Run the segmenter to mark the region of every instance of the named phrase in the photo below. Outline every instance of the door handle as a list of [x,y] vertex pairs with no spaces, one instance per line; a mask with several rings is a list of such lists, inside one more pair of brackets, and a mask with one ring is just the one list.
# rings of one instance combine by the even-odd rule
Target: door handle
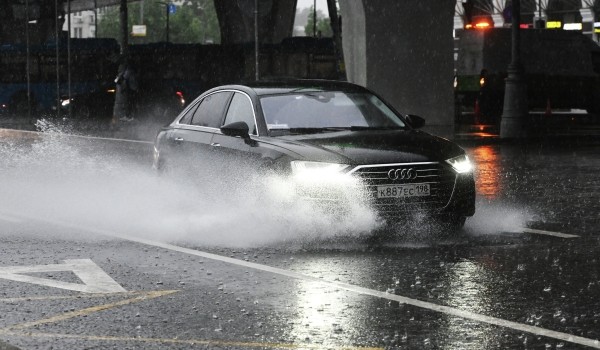
[[180,137],[177,137],[176,136],[175,141],[180,142],[184,141],[184,139]]
[[220,147],[221,146],[220,143],[211,143],[211,146],[216,147]]

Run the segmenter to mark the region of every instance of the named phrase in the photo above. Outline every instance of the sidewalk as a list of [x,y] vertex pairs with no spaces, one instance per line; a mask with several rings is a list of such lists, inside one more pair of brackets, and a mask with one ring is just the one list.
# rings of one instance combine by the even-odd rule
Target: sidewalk
[[[596,138],[600,139],[600,116],[577,113],[556,113],[549,115],[542,113],[531,113],[528,120],[525,124],[527,130],[528,138],[521,140],[526,142],[530,141],[535,142],[558,139],[587,138],[585,139]],[[504,140],[500,138],[500,129],[498,125],[475,124],[461,124],[455,126],[455,141],[460,143],[463,142],[477,142],[484,143],[503,142]]]

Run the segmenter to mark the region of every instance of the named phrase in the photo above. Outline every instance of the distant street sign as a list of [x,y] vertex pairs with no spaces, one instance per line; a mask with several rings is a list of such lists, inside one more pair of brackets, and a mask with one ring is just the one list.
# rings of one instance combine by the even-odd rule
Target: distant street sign
[[582,23],[566,23],[563,25],[563,29],[566,30],[577,30],[581,31],[583,28],[583,27]]
[[549,29],[558,29],[562,28],[562,22],[558,21],[548,21],[546,24],[546,28]]
[[177,9],[176,5],[171,3],[169,3],[168,6],[168,10],[169,14],[175,14]]
[[147,33],[147,29],[146,25],[133,25],[132,28],[132,36],[137,37],[145,37]]

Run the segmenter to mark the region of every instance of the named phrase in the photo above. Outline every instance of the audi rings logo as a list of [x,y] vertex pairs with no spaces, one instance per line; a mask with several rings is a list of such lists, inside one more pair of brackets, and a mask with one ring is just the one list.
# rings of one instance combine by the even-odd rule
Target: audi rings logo
[[390,180],[409,180],[416,179],[417,177],[417,172],[415,169],[411,168],[403,168],[401,169],[393,169],[389,170],[387,175]]

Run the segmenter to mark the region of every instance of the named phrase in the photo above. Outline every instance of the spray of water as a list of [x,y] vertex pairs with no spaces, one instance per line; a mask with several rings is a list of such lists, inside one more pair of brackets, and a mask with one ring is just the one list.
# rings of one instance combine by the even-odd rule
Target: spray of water
[[222,165],[203,166],[202,171],[171,176],[158,176],[150,167],[149,155],[150,145],[142,144],[137,156],[124,156],[122,150],[93,140],[67,137],[51,124],[41,124],[45,132],[40,138],[28,144],[0,143],[0,212],[25,213],[29,216],[63,221],[78,225],[114,231],[119,233],[166,241],[184,241],[192,244],[243,247],[267,245],[306,240],[324,239],[339,236],[358,236],[366,234],[377,225],[377,216],[365,206],[357,202],[348,204],[343,215],[281,193],[288,179],[278,175],[264,176],[257,174],[233,179],[222,176]]
[[477,235],[484,235],[497,234],[503,232],[513,233],[522,232],[527,223],[534,216],[530,209],[524,206],[500,201],[491,201],[484,199],[478,201],[476,205],[477,209],[476,215],[468,220],[465,226],[465,230],[468,234]]
[[[288,178],[277,174],[265,175],[247,170],[243,176],[225,177],[223,173],[232,173],[232,169],[225,169],[223,163],[215,161],[199,164],[187,172],[160,177],[150,168],[151,144],[134,144],[137,149],[132,150],[131,143],[102,142],[96,139],[74,138],[66,135],[65,126],[42,120],[37,125],[44,134],[29,134],[30,138],[17,137],[13,143],[5,139],[0,146],[0,213],[24,213],[28,216],[58,220],[83,226],[164,241],[180,241],[201,245],[247,247],[287,243],[316,244],[333,240],[368,236],[381,227],[381,222],[356,194],[355,188],[340,194],[348,199],[343,212],[330,207],[305,201],[295,197]],[[500,232],[518,232],[532,216],[526,208],[496,200],[480,199],[477,204],[477,214],[467,221],[464,231],[467,235],[496,234]],[[416,217],[396,226],[389,238],[414,241],[436,237],[429,234],[435,230],[427,217]]]

